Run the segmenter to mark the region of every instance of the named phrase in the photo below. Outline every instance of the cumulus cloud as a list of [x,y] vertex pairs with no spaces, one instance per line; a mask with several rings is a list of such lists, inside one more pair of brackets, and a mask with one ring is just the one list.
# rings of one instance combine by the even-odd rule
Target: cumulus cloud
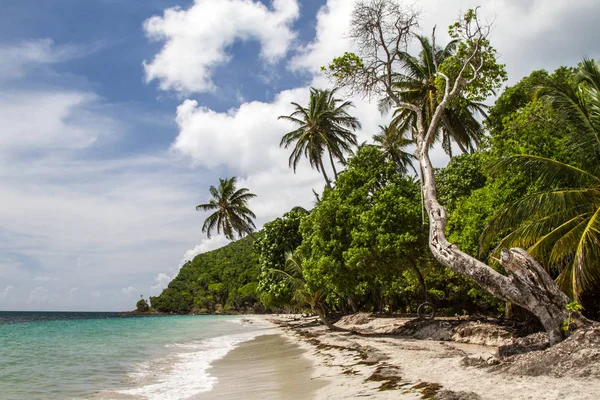
[[160,273],[155,277],[154,282],[155,280],[156,284],[151,286],[150,289],[153,294],[159,294],[163,289],[167,287],[172,278],[168,275],[164,273]]
[[315,74],[319,74],[320,67],[328,64],[334,58],[344,53],[344,51],[352,51],[351,44],[347,37],[347,34],[350,28],[350,16],[354,5],[354,1],[340,0],[328,0],[324,6],[320,9],[317,15],[317,21],[315,35],[315,39],[311,42],[306,44],[300,48],[298,54],[290,60],[289,65],[292,70],[305,70]]
[[299,7],[296,0],[273,0],[271,10],[259,1],[243,0],[196,0],[188,10],[177,7],[166,9],[162,16],[153,16],[144,23],[144,30],[148,38],[155,41],[165,41],[164,48],[149,62],[145,62],[144,66],[147,82],[158,80],[160,89],[184,92],[204,92],[216,89],[211,78],[216,67],[228,62],[232,57],[227,48],[238,40],[256,40],[260,42],[261,48],[260,56],[267,62],[275,62],[285,55],[295,36],[290,26],[299,14]]
[[136,294],[137,294],[138,290],[136,287],[132,286],[127,286],[129,287],[123,288],[121,289],[121,293],[124,295],[128,296],[132,296]]
[[242,104],[239,108],[220,113],[199,105],[195,100],[186,100],[178,107],[176,120],[179,128],[179,134],[172,146],[173,150],[191,157],[195,163],[210,168],[226,166],[236,171],[253,172],[267,169],[274,165],[286,162],[286,152],[278,147],[282,134],[292,129],[285,121],[276,120],[279,115],[289,114],[293,109],[290,103],[294,101],[302,103],[308,99],[308,88],[301,88],[282,92],[270,103],[254,101]]
[[[186,100],[178,107],[176,120],[180,131],[171,148],[174,152],[187,156],[196,164],[212,169],[224,166],[230,173],[240,177],[239,185],[249,189],[258,196],[249,203],[258,217],[258,226],[281,215],[295,206],[311,207],[314,200],[312,189],[321,192],[324,185],[324,178],[315,170],[311,169],[307,160],[301,160],[295,174],[289,166],[288,160],[291,150],[279,147],[281,136],[295,127],[284,120],[277,120],[277,116],[290,114],[294,108],[290,103],[308,104],[309,92],[308,86],[280,92],[272,102],[248,102],[226,112],[217,112],[199,105],[195,100]],[[358,132],[359,142],[370,141],[372,135],[378,131],[378,125],[385,121],[374,105],[357,98],[353,101],[360,103],[351,111],[363,124],[363,130]]]
[[196,255],[208,252],[209,251],[217,249],[224,246],[230,242],[226,239],[224,235],[212,235],[211,238],[207,238],[203,239],[201,244],[195,246],[191,249],[185,252],[180,264],[181,265],[185,264],[187,261],[191,261]]

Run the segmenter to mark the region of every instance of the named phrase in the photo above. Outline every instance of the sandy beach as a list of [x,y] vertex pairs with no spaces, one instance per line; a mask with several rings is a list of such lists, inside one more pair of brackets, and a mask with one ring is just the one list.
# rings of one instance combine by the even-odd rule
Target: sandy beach
[[[444,337],[435,337],[441,333],[429,332],[430,337],[417,338],[386,334],[392,328],[400,327],[407,320],[380,318],[338,324],[349,331],[333,332],[320,325],[289,316],[252,317],[268,320],[282,327],[266,335],[242,344],[212,366],[210,373],[220,379],[213,391],[195,399],[231,399],[235,398],[258,399],[343,399],[363,397],[378,399],[440,399],[444,400],[511,399],[597,399],[600,393],[600,380],[594,377],[583,378],[522,375],[465,365],[465,358],[484,362],[494,359],[498,346],[463,343]],[[472,339],[501,344],[507,339],[500,336]],[[248,380],[249,374],[257,379]]]
[[224,358],[214,362],[208,373],[219,378],[219,381],[210,392],[192,398],[196,400],[209,399],[295,399],[306,400],[315,398],[317,391],[326,386],[329,382],[315,376],[314,359],[309,354],[293,336],[285,334],[280,330],[276,330],[274,334],[263,335],[242,344],[227,354]]

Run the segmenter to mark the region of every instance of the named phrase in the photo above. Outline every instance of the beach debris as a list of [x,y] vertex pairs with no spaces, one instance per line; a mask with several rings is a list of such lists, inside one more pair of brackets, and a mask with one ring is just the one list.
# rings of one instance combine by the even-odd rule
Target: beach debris
[[435,395],[434,399],[437,400],[481,400],[481,397],[477,394],[473,392],[458,391],[442,390]]
[[424,382],[420,382],[411,388],[412,391],[417,390],[421,391],[422,399],[435,399],[438,393],[442,387],[442,385],[436,383]]
[[[594,323],[591,327],[578,329],[566,340],[544,350],[539,350],[540,340],[535,338],[522,338],[516,340],[516,345],[529,352],[522,351],[502,358],[501,370],[514,374],[534,376],[545,375],[557,377],[572,377],[577,378],[600,377],[600,323]],[[510,354],[506,349],[502,349],[500,353]]]
[[382,364],[377,367],[369,377],[364,380],[367,382],[371,381],[376,382],[381,382],[381,384],[378,388],[379,391],[394,390],[399,388],[402,386],[401,382],[400,369],[399,367],[387,364]]

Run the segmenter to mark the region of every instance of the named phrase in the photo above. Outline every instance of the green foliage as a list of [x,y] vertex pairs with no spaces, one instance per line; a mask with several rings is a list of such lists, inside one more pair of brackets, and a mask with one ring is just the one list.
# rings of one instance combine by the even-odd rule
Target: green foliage
[[234,233],[237,233],[240,238],[247,234],[251,234],[255,228],[253,220],[257,216],[247,207],[247,202],[256,196],[246,188],[236,189],[236,177],[223,179],[219,178],[219,186],[217,187],[211,185],[209,190],[213,198],[206,204],[201,204],[196,206],[196,210],[209,211],[214,211],[214,213],[208,216],[203,225],[202,231],[207,233],[209,239],[211,236],[211,232],[216,229],[217,233],[223,233],[227,239],[234,240]]
[[146,300],[142,298],[136,304],[136,311],[139,312],[143,312],[141,313],[148,312],[150,309],[150,307]]
[[562,329],[567,332],[571,331],[572,329],[571,325],[573,316],[577,314],[580,314],[583,310],[583,306],[581,305],[576,301],[573,301],[568,304],[567,304],[566,308],[568,312],[568,316],[567,319],[563,322]]
[[474,69],[480,69],[479,78],[474,80],[463,92],[462,101],[480,102],[485,100],[497,90],[507,79],[507,74],[505,70],[505,65],[497,62],[497,52],[485,34],[489,27],[481,26],[476,9],[469,9],[460,20],[451,25],[448,30],[450,37],[458,42],[455,55],[446,59],[439,66],[440,71],[448,76],[453,83],[465,64],[471,64],[474,68],[469,67],[465,68],[462,77],[469,82],[474,76]]
[[[221,248],[197,256],[183,265],[179,273],[159,296],[150,298],[152,306],[156,311],[177,313],[229,311],[258,311],[262,309],[257,297],[258,274],[259,268],[258,255],[253,246],[254,237],[246,237]],[[256,235],[260,238],[260,233]]]
[[339,82],[348,77],[354,75],[358,71],[364,68],[363,60],[358,56],[351,52],[345,52],[343,56],[334,58],[330,64],[326,67],[322,66],[320,71],[327,73]]
[[503,157],[518,154],[529,154],[552,158],[563,161],[568,161],[570,153],[567,148],[568,138],[574,134],[572,127],[547,102],[537,101],[535,88],[541,82],[548,81],[558,85],[564,85],[573,80],[575,73],[572,69],[561,67],[551,75],[544,71],[535,71],[513,86],[506,89],[490,110],[489,117],[486,124],[490,132],[489,145],[490,151],[494,157]]
[[375,143],[381,150],[386,159],[387,159],[395,163],[398,173],[407,173],[410,167],[416,174],[416,170],[413,164],[416,160],[415,156],[404,149],[415,144],[414,140],[408,137],[410,132],[407,130],[399,130],[397,124],[392,124],[393,125],[379,126],[381,132],[374,135],[373,139]]
[[286,253],[294,251],[302,242],[302,237],[299,231],[300,221],[307,213],[304,209],[298,209],[289,212],[278,218],[264,225],[261,237],[257,239],[254,245],[256,251],[259,255],[260,269],[259,281],[257,289],[260,294],[260,299],[266,307],[281,307],[290,303],[292,294],[286,284],[276,275],[271,272],[274,269],[283,269],[286,259]]
[[282,137],[280,144],[283,148],[293,147],[289,160],[289,166],[294,168],[294,173],[302,156],[308,159],[311,166],[322,173],[329,188],[332,180],[327,176],[323,163],[323,154],[327,153],[336,180],[337,174],[334,159],[344,164],[346,160],[344,155],[351,153],[353,146],[357,145],[355,131],[361,127],[360,122],[348,113],[348,109],[354,106],[351,102],[342,100],[336,97],[336,90],[323,90],[311,88],[309,106],[305,108],[297,103],[292,103],[295,107],[295,111],[289,115],[277,118],[293,123],[297,128]]
[[482,153],[475,153],[460,155],[452,158],[446,168],[436,171],[436,179],[438,191],[438,200],[450,212],[456,209],[459,202],[470,195],[473,191],[482,188],[485,184],[487,179],[483,171],[485,161]]
[[[546,122],[560,121],[555,130],[551,128],[533,130],[538,136],[550,130],[549,148],[544,147],[548,155],[520,154],[499,160],[494,166],[501,172],[519,170],[533,181],[538,190],[504,208],[491,221],[483,237],[483,245],[489,245],[493,237],[502,237],[496,248],[517,246],[525,248],[550,272],[557,276],[557,281],[564,291],[576,300],[585,292],[593,293],[600,283],[600,194],[600,109],[600,67],[590,60],[584,60],[573,81],[568,78],[568,73],[562,70],[555,74],[558,78],[542,76],[538,81],[536,95],[556,117]],[[562,135],[556,140],[557,132]]]
[[577,313],[581,312],[583,310],[583,306],[581,306],[578,302],[574,301],[573,301],[568,304],[567,305],[567,311],[571,312],[572,313],[576,312]]
[[[341,174],[335,188],[325,192],[321,201],[301,223],[303,241],[300,250],[304,256],[304,275],[308,285],[314,288],[324,288],[331,304],[342,305],[347,300],[358,304],[365,298],[393,293],[392,284],[401,277],[402,270],[410,267],[411,261],[418,260],[425,248],[422,244],[421,235],[420,201],[418,185],[410,179],[396,173],[396,165],[391,161],[382,161],[382,152],[374,146],[362,146],[349,162],[348,169]],[[382,304],[373,304],[378,308]]]

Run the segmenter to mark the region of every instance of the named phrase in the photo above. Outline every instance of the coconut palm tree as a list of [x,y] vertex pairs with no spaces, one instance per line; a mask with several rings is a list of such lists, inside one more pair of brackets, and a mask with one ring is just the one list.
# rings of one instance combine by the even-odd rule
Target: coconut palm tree
[[219,186],[217,187],[211,185],[209,189],[212,197],[208,203],[197,205],[195,210],[208,211],[215,211],[206,218],[202,228],[202,232],[207,234],[208,238],[212,237],[210,233],[216,229],[217,233],[223,233],[227,239],[234,240],[234,233],[237,233],[240,238],[247,234],[251,234],[256,228],[253,220],[257,216],[247,207],[247,201],[257,196],[251,192],[246,188],[236,189],[236,177],[223,179],[219,178]]
[[323,289],[312,289],[306,282],[303,274],[302,265],[303,258],[297,249],[295,252],[290,252],[286,253],[286,260],[283,270],[271,268],[271,271],[282,278],[292,291],[292,301],[303,307],[308,306],[316,313],[321,321],[331,330],[342,330],[330,322],[326,317],[325,298],[325,293]]
[[413,163],[416,159],[416,157],[412,153],[404,151],[403,149],[415,143],[414,140],[407,138],[406,135],[410,132],[407,130],[399,131],[396,126],[392,124],[393,125],[379,126],[381,132],[373,136],[376,146],[380,148],[386,158],[394,162],[397,167],[398,172],[405,173],[407,172],[409,167],[416,173]]
[[[578,159],[577,165],[531,155],[519,155],[500,160],[495,166],[502,172],[519,167],[538,178],[540,183],[549,189],[529,196],[508,207],[492,219],[481,238],[482,250],[487,249],[495,233],[510,231],[498,244],[497,249],[516,246],[523,247],[547,269],[558,274],[557,282],[566,293],[576,300],[584,292],[600,285],[600,69],[595,62],[585,59],[576,77],[576,85],[557,84],[549,79],[544,79],[538,87],[537,96],[551,105],[578,132],[571,137],[574,159]],[[561,188],[556,188],[558,178],[567,185]]]
[[[440,96],[436,82],[436,65],[440,65],[448,58],[454,56],[458,41],[452,41],[444,48],[434,47],[428,38],[424,36],[416,36],[421,45],[421,51],[418,57],[413,56],[406,52],[402,52],[399,58],[403,73],[397,75],[393,86],[402,101],[419,105],[424,116],[425,123],[428,124],[438,103]],[[455,100],[452,105],[444,111],[438,131],[438,137],[436,141],[441,141],[442,146],[448,155],[452,156],[452,142],[456,143],[463,153],[475,150],[483,136],[483,127],[474,115],[479,114],[485,118],[487,107],[483,104],[462,97]],[[394,112],[392,125],[400,132],[415,126],[417,117],[412,110],[400,108]],[[380,102],[380,107],[384,110],[390,107],[392,103],[388,97]]]
[[289,164],[295,171],[300,159],[304,156],[309,160],[311,166],[323,174],[327,185],[331,188],[331,181],[328,176],[323,165],[323,155],[327,151],[335,179],[337,179],[337,171],[335,165],[335,159],[345,164],[345,155],[351,151],[352,147],[357,145],[356,136],[353,132],[361,127],[360,122],[349,114],[347,109],[353,106],[351,101],[344,101],[335,97],[336,90],[323,90],[311,88],[309,105],[306,109],[297,103],[290,103],[295,106],[295,111],[289,115],[277,118],[292,122],[296,125],[296,129],[284,135],[279,145],[285,148],[294,145],[293,150],[289,158]]

